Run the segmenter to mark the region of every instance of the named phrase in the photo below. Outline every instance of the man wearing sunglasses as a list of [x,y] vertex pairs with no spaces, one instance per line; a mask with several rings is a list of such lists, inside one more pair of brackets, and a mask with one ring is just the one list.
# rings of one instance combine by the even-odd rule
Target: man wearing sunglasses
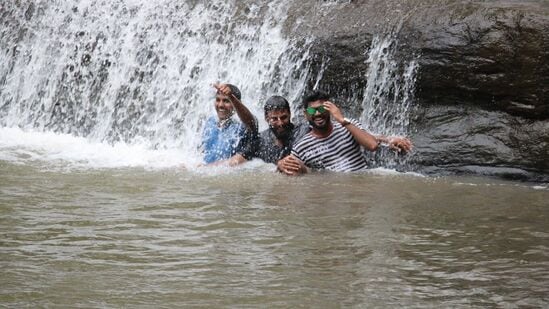
[[396,137],[375,136],[365,131],[357,121],[345,118],[339,108],[333,103],[329,101],[329,96],[322,92],[314,92],[303,99],[303,107],[305,116],[311,127],[311,131],[305,135],[294,145],[290,155],[282,160],[279,165],[280,170],[289,176],[308,172],[309,169],[323,169],[341,172],[357,171],[367,168],[367,162],[361,148],[371,151],[375,151],[381,143],[387,144],[390,148],[400,152],[409,152],[412,148],[412,144],[407,138]]

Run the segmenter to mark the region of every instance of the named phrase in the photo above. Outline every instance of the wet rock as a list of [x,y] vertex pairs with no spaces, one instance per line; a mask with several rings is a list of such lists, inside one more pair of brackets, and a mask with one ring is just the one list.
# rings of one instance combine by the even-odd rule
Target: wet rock
[[[289,25],[288,30],[293,36],[312,35],[316,38],[311,49],[314,74],[322,70],[323,76],[320,88],[347,95],[347,99],[360,104],[366,83],[367,64],[364,56],[374,36],[382,34],[393,35],[398,45],[398,58],[404,61],[414,58],[419,62],[415,95],[416,108],[412,117],[413,137],[417,146],[413,160],[419,170],[477,172],[521,179],[548,179],[538,175],[549,175],[549,6],[543,1],[442,1],[357,1],[319,5],[306,1],[293,9],[296,22],[300,17],[308,21]],[[356,113],[359,108],[349,108]],[[317,80],[311,80],[311,87]]]
[[501,110],[511,114],[529,118],[549,119],[549,8],[534,4],[529,6],[524,3],[520,5],[501,6],[485,4],[454,11],[450,18],[444,19],[444,11],[429,13],[435,16],[435,23],[419,23],[428,17],[424,15],[409,22],[410,31],[402,32],[416,38],[409,42],[411,48],[420,50],[422,67],[418,86],[422,93],[421,98],[425,103],[442,104],[455,104],[455,102],[464,102],[492,110]]
[[433,106],[429,108],[424,108],[416,115],[414,140],[416,148],[412,161],[418,165],[420,170],[431,172],[435,171],[439,173],[444,170],[462,173],[477,173],[504,176],[508,178],[539,180],[544,179],[549,181],[549,122],[522,118],[500,111],[489,111],[476,106]]

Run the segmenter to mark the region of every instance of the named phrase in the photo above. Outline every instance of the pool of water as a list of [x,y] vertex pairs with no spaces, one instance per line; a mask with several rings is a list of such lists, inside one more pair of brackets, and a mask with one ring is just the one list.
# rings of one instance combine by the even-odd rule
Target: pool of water
[[63,169],[47,162],[21,163],[0,160],[0,305],[4,307],[127,307],[131,308],[216,307],[292,308],[383,307],[549,307],[549,190],[546,185],[508,182],[488,178],[454,177],[437,178],[379,170],[354,174],[321,173],[292,178],[274,173],[271,167],[262,166],[229,170],[202,170],[123,168],[85,168]]

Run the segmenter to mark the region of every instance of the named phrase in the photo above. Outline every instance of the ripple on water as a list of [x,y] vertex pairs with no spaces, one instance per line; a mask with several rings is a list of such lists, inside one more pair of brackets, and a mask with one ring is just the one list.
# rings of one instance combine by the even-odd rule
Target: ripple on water
[[457,307],[538,306],[546,303],[549,279],[546,241],[548,237],[546,200],[548,192],[516,186],[457,186],[449,179],[436,180],[417,177],[371,174],[333,175],[319,174],[289,179],[276,174],[241,172],[216,176],[193,176],[192,180],[177,173],[145,172],[141,170],[93,171],[68,174],[14,167],[8,176],[1,179],[0,212],[0,257],[4,267],[0,282],[0,302],[9,306],[34,304],[54,307],[80,303],[85,307],[141,307],[178,305],[216,307],[222,304],[238,307],[299,307],[305,304],[314,307]]

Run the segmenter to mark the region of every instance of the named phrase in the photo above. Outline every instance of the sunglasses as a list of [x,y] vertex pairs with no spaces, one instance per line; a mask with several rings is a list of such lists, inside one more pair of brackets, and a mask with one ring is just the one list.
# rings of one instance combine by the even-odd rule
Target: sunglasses
[[321,114],[325,113],[327,111],[325,107],[321,105],[321,106],[315,108],[313,107],[308,107],[306,110],[307,113],[312,116],[313,115],[318,111]]

